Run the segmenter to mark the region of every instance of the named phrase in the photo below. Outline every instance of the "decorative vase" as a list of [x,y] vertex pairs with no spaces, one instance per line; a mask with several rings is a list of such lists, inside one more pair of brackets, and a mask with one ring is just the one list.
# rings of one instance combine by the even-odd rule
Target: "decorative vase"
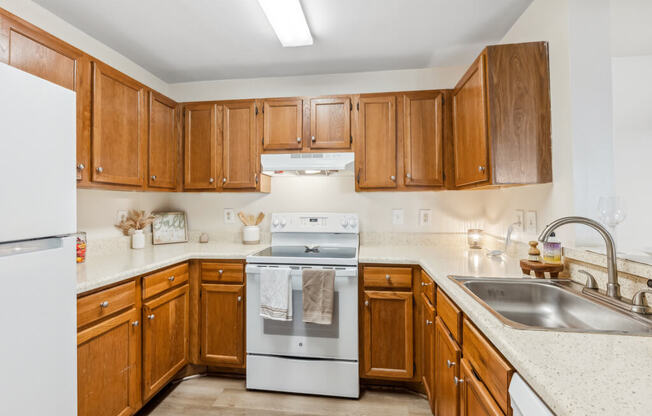
[[145,244],[145,236],[143,231],[142,229],[140,230],[134,230],[132,236],[132,248],[135,249],[140,249],[144,248]]

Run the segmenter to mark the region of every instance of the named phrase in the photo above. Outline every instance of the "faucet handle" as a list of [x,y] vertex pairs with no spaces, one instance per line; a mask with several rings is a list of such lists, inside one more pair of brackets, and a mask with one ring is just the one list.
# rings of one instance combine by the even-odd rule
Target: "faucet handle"
[[598,285],[593,275],[587,271],[585,270],[579,270],[578,273],[585,275],[587,278],[585,285],[586,289],[592,289],[596,290],[598,289]]
[[652,294],[652,289],[644,289],[639,291],[633,296],[632,301],[632,306],[631,308],[632,312],[643,314],[652,313],[647,303],[646,294]]

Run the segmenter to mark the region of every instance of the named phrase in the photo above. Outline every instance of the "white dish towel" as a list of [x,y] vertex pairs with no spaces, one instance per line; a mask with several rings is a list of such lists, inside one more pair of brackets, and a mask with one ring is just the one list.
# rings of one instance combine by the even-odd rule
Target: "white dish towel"
[[260,314],[263,318],[282,321],[292,321],[292,283],[290,275],[291,273],[291,268],[270,268],[269,267],[261,269],[260,280]]

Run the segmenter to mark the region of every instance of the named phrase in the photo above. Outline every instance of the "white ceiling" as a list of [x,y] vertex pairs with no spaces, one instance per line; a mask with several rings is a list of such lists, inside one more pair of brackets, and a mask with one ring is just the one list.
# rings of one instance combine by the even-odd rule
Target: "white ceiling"
[[167,82],[172,82],[371,71],[468,64],[484,45],[499,40],[533,0],[301,0],[315,43],[312,47],[282,48],[256,0],[33,0],[39,4],[90,35],[121,53]]

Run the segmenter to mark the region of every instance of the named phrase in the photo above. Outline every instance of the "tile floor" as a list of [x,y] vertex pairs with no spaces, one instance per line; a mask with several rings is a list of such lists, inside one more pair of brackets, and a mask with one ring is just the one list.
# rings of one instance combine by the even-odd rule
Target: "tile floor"
[[270,392],[246,391],[244,379],[235,379],[211,377],[203,377],[188,380],[168,388],[161,393],[139,412],[137,416],[207,416],[211,415],[230,416],[296,416],[300,415],[321,416],[344,415],[353,416],[431,416],[427,401],[419,395],[389,390],[364,390],[359,400],[288,394]]

